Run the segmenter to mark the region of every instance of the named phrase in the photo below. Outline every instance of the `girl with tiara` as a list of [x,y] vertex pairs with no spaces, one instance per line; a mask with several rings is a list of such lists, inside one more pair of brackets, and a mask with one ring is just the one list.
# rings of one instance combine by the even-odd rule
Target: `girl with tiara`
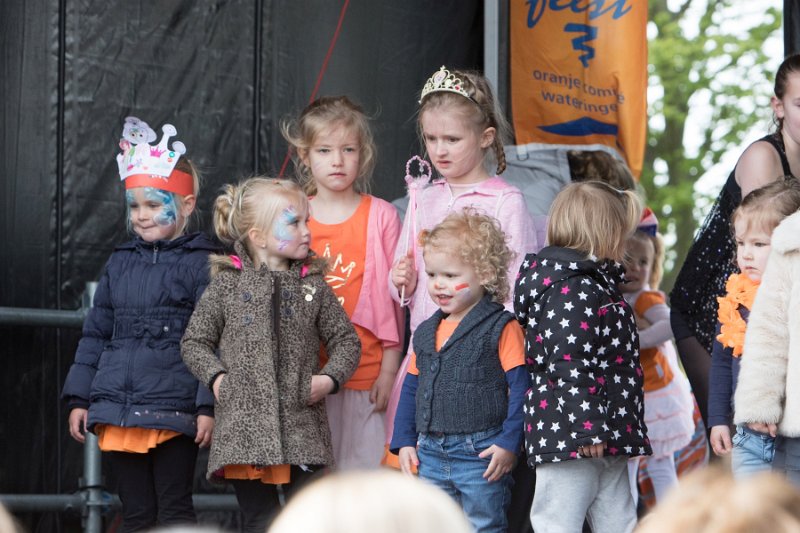
[[[286,180],[251,178],[238,185],[229,185],[216,200],[214,210],[214,229],[222,242],[233,247],[237,255],[212,255],[212,280],[196,308],[182,341],[182,355],[191,372],[212,389],[216,400],[216,429],[209,456],[208,476],[211,481],[229,481],[233,486],[243,515],[245,531],[263,533],[279,504],[277,485],[284,485],[283,494],[289,497],[317,471],[334,463],[324,399],[346,383],[359,363],[360,341],[346,314],[324,277],[326,261],[315,258],[310,251],[308,199],[296,183]],[[328,358],[324,366],[320,365],[320,343],[326,348]]]
[[631,496],[627,465],[629,458],[651,454],[644,417],[642,368],[639,363],[637,327],[633,315],[618,287],[624,277],[620,262],[624,256],[625,241],[635,229],[640,216],[639,200],[633,191],[620,191],[600,181],[573,183],[560,192],[551,207],[547,234],[549,246],[525,258],[516,286],[514,303],[518,321],[525,326],[526,360],[533,384],[525,404],[525,443],[529,466],[536,470],[536,484],[530,516],[534,531],[565,532],[581,531],[586,517],[593,531],[631,532],[637,521],[636,509]]
[[[503,139],[509,128],[485,77],[475,72],[449,71],[443,67],[425,83],[421,93],[418,124],[419,133],[427,154],[440,177],[425,185],[415,193],[415,205],[409,205],[390,278],[393,298],[410,309],[410,331],[412,335],[420,323],[439,309],[426,290],[427,278],[423,257],[416,237],[422,230],[430,230],[449,214],[470,207],[497,220],[514,255],[508,266],[508,279],[515,279],[522,257],[527,253],[539,250],[534,226],[521,192],[498,176],[505,170]],[[399,397],[406,369],[401,368],[392,393],[393,400]],[[502,302],[508,311],[512,309],[511,294]],[[387,417],[393,421],[394,406],[390,405]],[[391,424],[386,435],[391,438]],[[396,460],[388,459],[389,464],[396,464]]]
[[209,446],[214,425],[213,398],[208,388],[194,378],[181,360],[179,343],[195,305],[208,283],[208,256],[217,249],[203,233],[185,233],[197,200],[198,178],[194,165],[183,155],[186,147],[179,141],[168,147],[168,139],[176,133],[174,126],[163,125],[164,136],[157,146],[150,145],[157,135],[143,120],[127,117],[120,145],[124,151],[117,157],[120,175],[125,182],[128,227],[136,237],[115,249],[102,274],[62,394],[68,405],[70,436],[83,443],[85,430],[95,432],[117,478],[123,518],[121,532],[146,530],[158,524],[168,525],[196,522],[192,501],[192,485],[198,446]]
[[[350,318],[361,341],[361,356],[358,368],[348,382],[342,383],[341,393],[325,398],[336,464],[339,469],[367,469],[379,467],[384,451],[385,431],[384,414],[400,362],[402,346],[403,319],[399,305],[390,296],[387,280],[400,231],[400,221],[393,206],[387,202],[366,193],[375,161],[376,150],[367,118],[361,108],[344,96],[319,98],[304,109],[297,121],[283,126],[283,134],[296,153],[296,167],[299,179],[309,197],[311,247],[328,260],[330,270],[325,278]],[[323,364],[327,357],[323,350]]]

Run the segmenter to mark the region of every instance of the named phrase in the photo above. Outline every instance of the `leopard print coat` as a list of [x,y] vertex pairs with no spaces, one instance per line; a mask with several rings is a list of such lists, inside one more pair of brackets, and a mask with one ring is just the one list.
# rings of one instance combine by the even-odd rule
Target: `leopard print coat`
[[[288,271],[269,271],[265,266],[257,271],[241,246],[237,246],[242,268],[219,256],[212,259],[217,271],[194,311],[182,341],[182,356],[190,371],[203,383],[210,385],[215,376],[225,371],[215,409],[216,423],[209,457],[208,476],[211,481],[222,481],[222,466],[237,464],[264,466],[285,464],[333,465],[331,442],[324,401],[307,406],[312,375],[325,373],[344,385],[359,364],[361,347],[359,339],[344,310],[323,278],[324,270],[320,261],[294,262]],[[320,370],[320,341],[326,346],[330,361]]]

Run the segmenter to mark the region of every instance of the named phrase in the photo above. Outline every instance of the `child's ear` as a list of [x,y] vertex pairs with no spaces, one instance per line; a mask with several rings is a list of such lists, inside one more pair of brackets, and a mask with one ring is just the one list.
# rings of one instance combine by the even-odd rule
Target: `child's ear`
[[267,243],[266,234],[261,229],[253,227],[248,230],[247,234],[248,238],[253,245],[259,248],[265,248]]
[[482,148],[487,148],[491,146],[495,142],[496,130],[494,127],[488,127],[482,132],[481,137],[481,142],[480,144]]
[[196,206],[196,195],[188,195],[183,197],[180,210],[183,218],[188,218],[194,210]]

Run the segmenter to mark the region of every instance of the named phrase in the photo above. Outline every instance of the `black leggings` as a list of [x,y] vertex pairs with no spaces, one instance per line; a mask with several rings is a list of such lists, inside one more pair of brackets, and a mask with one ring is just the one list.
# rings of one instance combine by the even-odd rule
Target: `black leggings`
[[[259,480],[241,480],[233,479],[229,481],[234,488],[243,519],[243,532],[248,533],[264,533],[269,525],[280,509],[280,502],[277,485],[263,483]],[[318,472],[305,471],[297,465],[291,465],[290,482],[281,486],[283,494],[288,501],[297,491],[318,475]],[[316,471],[324,467],[311,467]]]
[[119,532],[125,533],[145,530],[157,525],[194,524],[196,520],[192,499],[192,486],[198,447],[190,437],[181,435],[158,445],[147,453],[108,452],[111,466],[118,480],[118,490],[122,505],[123,522]]

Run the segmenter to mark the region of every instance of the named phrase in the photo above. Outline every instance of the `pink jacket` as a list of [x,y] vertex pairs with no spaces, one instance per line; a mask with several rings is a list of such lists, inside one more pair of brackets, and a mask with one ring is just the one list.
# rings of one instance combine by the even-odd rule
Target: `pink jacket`
[[[527,253],[536,252],[540,249],[533,223],[521,191],[496,175],[455,198],[448,183],[443,179],[436,180],[417,193],[416,224],[412,234],[408,235],[412,224],[410,206],[406,213],[401,236],[395,254],[395,261],[406,254],[409,247],[414,246],[415,266],[419,277],[414,294],[405,294],[406,299],[410,298],[410,326],[412,334],[421,322],[432,315],[438,308],[428,294],[427,281],[422,254],[416,243],[416,237],[422,229],[431,229],[450,213],[471,206],[484,213],[496,217],[508,238],[509,247],[517,254],[509,266],[510,297],[505,303],[506,309],[513,312],[512,299],[514,286],[521,263]],[[390,273],[388,281],[392,296],[396,301],[400,302],[400,295],[392,283]]]
[[393,348],[402,349],[402,336],[404,332],[403,313],[401,309],[393,299],[385,282],[387,276],[391,276],[392,259],[401,229],[400,221],[394,206],[384,200],[372,196],[368,218],[367,237],[363,280],[358,300],[351,321],[356,324],[369,330],[382,342],[384,348]]

